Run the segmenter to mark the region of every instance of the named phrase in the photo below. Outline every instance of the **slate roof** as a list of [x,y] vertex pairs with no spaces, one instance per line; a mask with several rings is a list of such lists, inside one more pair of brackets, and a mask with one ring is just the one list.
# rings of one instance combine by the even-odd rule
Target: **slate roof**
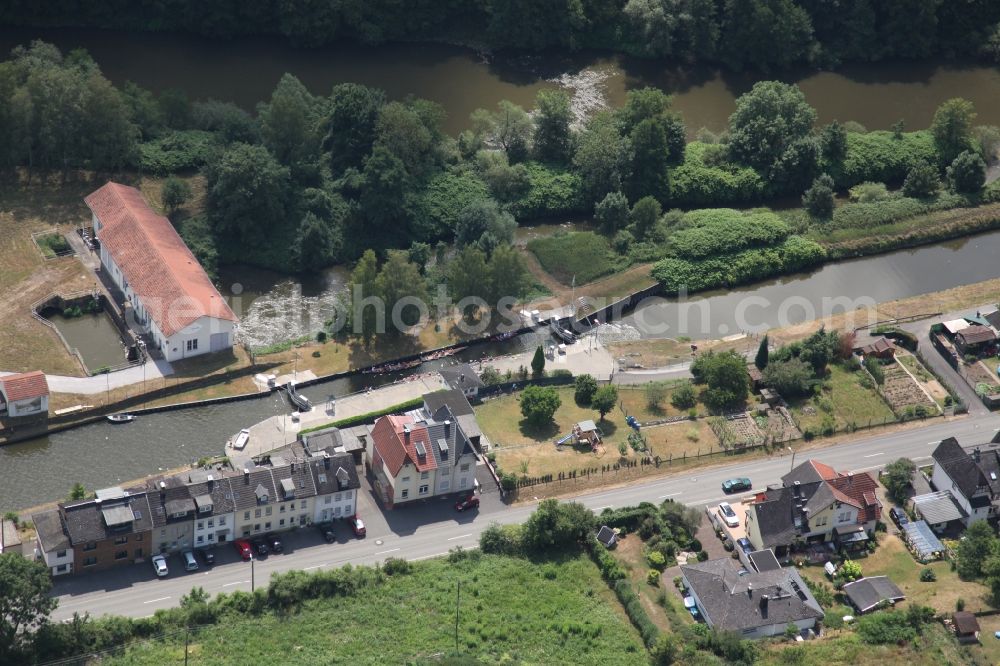
[[275,490],[271,469],[264,467],[254,467],[248,474],[238,473],[233,475],[229,480],[233,491],[234,508],[237,512],[255,508],[261,505],[258,500],[257,492],[259,487],[263,488],[268,497],[268,501],[278,501],[278,495]]
[[70,547],[70,541],[65,529],[59,509],[54,509],[33,514],[31,518],[35,528],[40,545],[43,551],[48,552],[63,550]]
[[[317,494],[324,495],[359,488],[360,482],[353,459],[349,454],[333,454],[330,452],[329,458],[321,455],[314,457],[306,462],[311,473]],[[342,470],[341,478],[346,473],[346,482],[342,483],[338,478],[338,473]]]
[[103,225],[96,235],[109,253],[163,335],[170,337],[204,315],[234,322],[237,318],[168,219],[154,212],[137,189],[117,183],[109,182],[85,198],[85,202]]
[[829,466],[812,459],[810,459],[793,468],[788,474],[781,477],[782,485],[787,486],[791,486],[796,480],[803,484],[832,479],[840,476],[833,468]]
[[[130,489],[128,496],[113,503],[88,500],[65,506],[63,510],[66,532],[72,545],[103,540],[121,535],[146,532],[153,528],[153,519],[147,499],[147,494],[140,489]],[[102,511],[115,506],[123,506],[132,511],[133,521],[126,529],[112,530],[106,525]]]
[[147,483],[146,490],[153,517],[153,523],[156,528],[171,522],[190,520],[192,516],[175,517],[175,514],[188,514],[195,511],[196,507],[189,488],[184,482],[185,477],[180,475],[165,477],[160,477],[152,479]]
[[[234,508],[230,479],[225,477],[222,471],[217,470],[207,473],[202,470],[196,470],[185,478],[189,493],[194,499],[197,508],[196,517],[209,517],[232,512]],[[206,498],[210,502],[211,510],[207,511],[200,510],[205,506]],[[209,475],[213,477],[211,481],[207,480]]]
[[933,459],[949,477],[964,497],[970,499],[982,489],[986,489],[993,495],[1000,494],[1000,464],[995,450],[988,450],[984,456],[981,452],[979,464],[975,461],[973,455],[962,448],[953,436],[941,441],[932,454]]
[[486,386],[470,364],[465,363],[440,369],[439,373],[448,385],[453,389],[457,389],[462,390],[474,388],[478,389]]
[[995,329],[1000,330],[1000,310],[994,309],[990,311],[982,313],[983,318]]
[[50,395],[45,374],[38,370],[24,373],[8,375],[0,378],[0,384],[8,401],[17,401],[37,398]]
[[613,529],[605,525],[601,526],[596,536],[597,540],[606,547],[609,547],[616,542],[616,536]]
[[719,630],[736,632],[774,625],[786,625],[790,622],[811,619],[817,620],[823,618],[823,611],[794,567],[739,574],[744,570],[736,560],[725,558],[682,566],[681,571],[694,593],[710,625]]
[[866,577],[845,585],[842,590],[851,602],[853,606],[863,613],[873,609],[880,603],[887,601],[897,602],[906,598],[903,593],[887,576]]
[[957,520],[961,520],[967,517],[965,510],[956,502],[950,491],[941,491],[917,496],[912,499],[916,511],[930,526]]
[[481,431],[478,425],[473,408],[462,391],[457,389],[451,389],[432,392],[423,396],[424,404],[427,416],[436,420],[444,420],[437,415],[443,407],[447,407],[453,416],[460,424],[464,432],[471,440],[481,436]]
[[[314,453],[326,449],[333,453],[335,449],[341,448],[348,453],[365,448],[352,429],[342,429],[332,428],[318,433],[311,433],[306,436],[309,450]],[[297,457],[305,456],[304,452]]]

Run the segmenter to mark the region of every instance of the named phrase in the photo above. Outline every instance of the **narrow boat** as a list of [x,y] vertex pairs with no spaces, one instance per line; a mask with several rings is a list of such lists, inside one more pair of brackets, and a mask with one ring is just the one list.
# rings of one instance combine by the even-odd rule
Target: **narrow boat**
[[106,416],[107,420],[112,423],[127,423],[131,422],[135,420],[135,416],[131,414],[125,413],[117,413]]
[[289,381],[286,385],[286,389],[289,400],[300,412],[309,412],[313,407],[307,397],[298,393],[297,394],[294,381]]
[[233,442],[233,448],[237,450],[243,450],[248,442],[250,434],[249,429],[242,429]]

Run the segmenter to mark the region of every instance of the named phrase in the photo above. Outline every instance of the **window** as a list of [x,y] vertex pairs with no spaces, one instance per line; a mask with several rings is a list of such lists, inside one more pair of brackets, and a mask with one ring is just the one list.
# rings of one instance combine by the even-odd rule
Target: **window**
[[143,556],[143,549],[141,548],[136,548],[134,552],[135,554],[135,558],[140,560]]
[[260,524],[258,523],[256,524],[254,524],[253,529],[254,532],[256,532],[260,531]]
[[204,521],[199,521],[197,524],[197,529],[199,530],[203,530],[204,528]]
[[302,514],[299,518],[299,525],[302,526],[306,525],[307,521],[307,516],[306,514]]
[[[334,508],[334,515],[339,517],[341,514],[341,508],[342,507],[338,506]],[[404,492],[403,497],[405,498],[407,490],[406,492],[404,489],[403,494]]]
[[92,556],[85,558],[83,562],[83,566],[87,567],[88,566],[92,566],[96,564],[97,562],[97,558],[93,556]]
[[352,497],[352,491],[349,490],[344,493],[345,499],[351,499]]
[[84,545],[83,550],[86,551],[90,551],[96,549],[96,543],[94,542],[89,542]]
[[272,507],[268,506],[265,510],[265,515],[270,516],[272,513]]
[[324,502],[326,504],[330,504],[332,500],[331,496],[327,495]]
[[816,526],[819,527],[823,526],[827,524],[828,520],[827,516],[822,516],[817,518],[816,522]]
[[291,511],[295,510],[296,504],[294,501],[289,504],[289,510]]
[[270,530],[271,528],[271,522],[266,522],[265,525],[265,530]]
[[222,526],[226,525],[226,520],[225,516],[221,516],[220,518],[219,516],[219,525]]
[[198,349],[198,339],[195,339],[186,341],[186,351],[194,351]]
[[126,537],[128,536],[119,536],[121,537],[117,537],[113,540],[115,545],[119,545],[127,543],[128,538]]
[[64,550],[59,550],[61,551],[57,551],[56,556],[58,558],[62,558],[66,557],[68,551]]
[[127,559],[128,555],[126,550],[121,550],[116,552],[114,556],[115,560],[120,560]]
[[838,521],[840,522],[844,522],[849,521],[851,516],[850,512],[842,512],[838,517]]
[[203,543],[204,539],[204,537],[203,535],[199,535],[196,540],[199,544]]
[[207,522],[207,526],[210,528],[214,527],[214,521],[213,519],[209,519]]
[[[408,495],[408,489],[403,489],[401,494],[401,498],[403,499],[407,499]],[[337,509],[338,513],[340,511],[339,506]]]
[[408,483],[410,482],[410,478],[409,476],[405,476],[400,480],[404,483]]
[[138,542],[143,540],[143,534],[139,533],[139,534],[134,535],[134,541],[136,541]]
[[460,470],[461,472],[465,472],[469,471],[470,464],[466,463],[460,466]]
[[429,472],[425,471],[423,472],[421,472],[421,477],[419,477],[423,480],[426,480],[429,476]]
[[254,513],[255,518],[257,518],[261,517],[261,508],[260,510],[259,508],[255,510],[255,515]]
[[342,494],[340,493],[336,493],[335,496],[335,500],[340,503]]
[[302,500],[300,503],[300,508],[303,510],[307,509],[307,500]]
[[449,487],[450,483],[448,480],[443,480],[440,485],[440,490],[443,491],[447,491]]
[[161,529],[160,531],[160,535],[161,537],[165,537],[166,535],[166,531],[165,529]]
[[159,550],[162,552],[166,551],[167,547],[167,543],[162,541],[159,545]]
[[279,513],[283,513],[286,511],[286,507],[285,505],[281,505],[279,509]]
[[61,564],[56,567],[56,571],[62,573],[60,572],[65,572],[67,569],[67,564]]
[[428,493],[429,489],[428,485],[425,484],[420,486],[418,491],[420,495],[424,495]]
[[466,488],[468,479],[464,478],[460,479],[459,487],[462,488]]
[[285,524],[285,520],[283,517],[279,522],[279,526],[283,527]]
[[250,535],[251,531],[249,528],[244,528],[242,533],[242,537],[243,535],[245,537]]

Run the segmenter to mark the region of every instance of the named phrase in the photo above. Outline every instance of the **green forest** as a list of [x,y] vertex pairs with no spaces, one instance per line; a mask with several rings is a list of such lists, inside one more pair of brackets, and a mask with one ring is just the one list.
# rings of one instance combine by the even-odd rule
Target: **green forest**
[[639,57],[721,64],[732,69],[770,69],[801,65],[831,67],[844,62],[870,62],[891,59],[959,58],[980,57],[996,60],[1000,54],[1000,4],[989,0],[555,0],[409,0],[341,0],[334,2],[292,2],[273,0],[257,2],[174,0],[165,3],[112,0],[98,3],[22,0],[9,0],[0,9],[0,24],[34,26],[81,26],[135,30],[185,32],[215,37],[274,35],[288,38],[292,44],[306,47],[347,42],[374,44],[397,41],[427,41],[461,43],[487,49],[607,49]]
[[[540,91],[531,111],[506,101],[472,113],[468,129],[455,138],[441,130],[445,112],[438,104],[420,99],[389,100],[383,91],[352,83],[338,84],[326,95],[315,95],[289,73],[254,113],[217,100],[190,100],[177,90],[154,94],[131,83],[115,88],[85,52],[64,53],[37,41],[0,64],[0,168],[27,167],[27,173],[84,169],[113,175],[127,171],[164,176],[202,172],[206,182],[205,212],[193,217],[174,217],[181,234],[211,273],[219,263],[247,263],[282,271],[309,273],[333,264],[358,262],[352,282],[394,304],[406,295],[428,299],[439,285],[455,300],[474,295],[494,304],[502,297],[522,298],[533,289],[521,255],[511,245],[518,225],[542,220],[592,217],[597,231],[562,232],[527,244],[545,270],[562,282],[590,280],[637,263],[658,262],[652,272],[669,293],[734,285],[815,265],[827,257],[822,238],[846,238],[920,214],[997,200],[997,188],[984,188],[986,164],[1000,143],[1000,130],[975,124],[975,108],[962,98],[942,103],[930,128],[907,128],[901,119],[891,130],[870,132],[853,121],[817,126],[817,115],[796,85],[764,80],[740,97],[724,133],[700,130],[689,144],[684,120],[665,93],[653,87],[631,90],[623,107],[598,113],[576,127],[567,93]],[[167,212],[176,211],[188,194],[182,183],[168,177],[162,202]],[[787,197],[801,198],[803,208],[790,210],[736,210]],[[851,201],[834,206],[835,193],[849,194]]]

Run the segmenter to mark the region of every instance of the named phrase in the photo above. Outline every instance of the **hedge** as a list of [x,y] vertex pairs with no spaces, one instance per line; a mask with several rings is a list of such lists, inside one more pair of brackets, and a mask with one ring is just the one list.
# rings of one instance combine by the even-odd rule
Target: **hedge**
[[764,178],[752,168],[733,164],[727,164],[720,166],[708,166],[703,161],[704,152],[712,145],[699,142],[687,143],[684,163],[670,171],[671,183],[671,193],[670,202],[672,206],[685,207],[723,205],[762,200],[768,193],[768,186]]
[[418,397],[399,404],[393,405],[381,410],[374,411],[328,423],[304,429],[299,432],[300,435],[329,428],[343,428],[370,423],[382,416],[390,414],[400,413],[414,409],[423,405],[423,397]]
[[933,200],[929,201],[899,196],[895,196],[881,201],[866,203],[849,203],[835,209],[831,226],[839,229],[846,228],[860,228],[867,229],[939,210],[948,210],[973,205],[967,196],[948,193],[942,193]]
[[937,163],[938,157],[930,130],[905,133],[898,140],[891,131],[875,131],[867,133],[848,133],[847,152],[842,165],[827,165],[827,170],[834,178],[839,188],[849,188],[866,181],[883,182],[889,184],[901,184],[910,168],[920,161]]
[[658,510],[654,505],[646,503],[635,507],[628,507],[620,509],[607,509],[599,515],[599,520],[602,524],[612,528],[624,528],[631,532],[636,531],[641,523],[648,517],[658,517]]
[[629,581],[625,580],[618,580],[612,585],[618,599],[632,623],[639,632],[647,648],[651,647],[659,637],[659,630],[653,623],[644,609],[640,600]]
[[662,284],[667,294],[674,295],[686,289],[688,293],[723,287],[730,287],[804,269],[820,263],[826,258],[826,251],[816,242],[797,236],[790,236],[781,244],[773,247],[750,249],[740,252],[703,259],[696,262],[678,258],[667,258],[655,264],[651,275]]
[[509,205],[510,212],[519,220],[528,220],[549,218],[572,214],[593,213],[582,193],[582,181],[579,175],[560,167],[533,162],[527,162],[526,166],[529,178],[530,186],[526,194]]
[[784,240],[790,233],[790,228],[780,217],[768,210],[743,212],[727,208],[712,208],[692,211],[684,215],[681,222],[683,228],[671,235],[670,244],[677,256],[688,258],[699,258],[742,250],[747,248],[774,245]]

